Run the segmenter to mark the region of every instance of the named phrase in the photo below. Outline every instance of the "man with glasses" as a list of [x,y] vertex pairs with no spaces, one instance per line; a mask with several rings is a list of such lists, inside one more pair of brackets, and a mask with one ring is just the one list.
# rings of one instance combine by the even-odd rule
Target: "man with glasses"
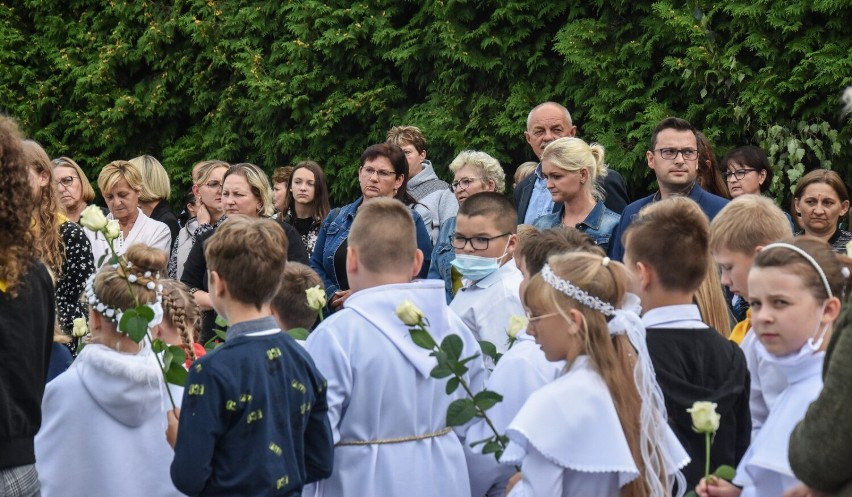
[[451,264],[462,274],[463,285],[450,304],[450,308],[458,314],[479,340],[486,340],[494,344],[498,352],[503,353],[508,350],[506,330],[511,316],[524,314],[518,292],[523,276],[515,264],[513,256],[517,240],[517,218],[512,203],[501,194],[494,192],[483,192],[473,195],[461,204],[456,220],[455,232],[451,237],[456,256]]
[[[527,130],[523,135],[539,161],[546,145],[560,138],[577,136],[577,126],[573,125],[570,113],[564,106],[554,102],[545,102],[532,109],[527,117]],[[519,224],[532,224],[540,217],[557,211],[559,206],[554,203],[542,174],[542,167],[540,162],[534,172],[519,183],[513,192],[513,196]],[[621,213],[629,201],[623,177],[615,170],[609,169],[608,175],[599,178],[598,183],[603,189],[605,194],[604,205],[613,212]]]
[[660,122],[653,131],[650,143],[650,148],[646,153],[648,167],[653,170],[659,187],[658,191],[627,206],[623,211],[621,220],[613,235],[610,247],[610,257],[620,261],[624,258],[624,247],[622,243],[622,235],[642,208],[655,201],[675,196],[686,196],[695,201],[711,221],[720,210],[727,204],[728,200],[705,191],[697,184],[698,151],[697,146],[696,129],[686,120],[674,117],[669,117]]

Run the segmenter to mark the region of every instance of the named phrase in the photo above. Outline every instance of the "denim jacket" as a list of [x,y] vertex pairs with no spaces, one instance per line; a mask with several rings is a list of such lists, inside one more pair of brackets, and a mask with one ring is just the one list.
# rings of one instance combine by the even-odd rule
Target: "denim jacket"
[[[619,223],[621,216],[605,207],[603,201],[598,201],[595,206],[586,218],[580,223],[574,226],[579,230],[593,239],[595,243],[599,246],[606,252],[608,251],[611,236]],[[562,204],[556,212],[539,217],[532,225],[540,230],[545,230],[561,226],[564,209]]]
[[[340,289],[336,274],[334,263],[334,254],[347,238],[358,208],[363,203],[363,196],[354,202],[340,208],[333,209],[322,223],[310,259],[310,266],[322,279],[329,303],[333,294]],[[420,215],[412,209],[411,212],[415,223],[417,246],[424,254],[424,261],[419,274],[419,278],[425,278],[428,273],[432,249],[429,233]]]
[[428,279],[444,279],[446,295],[448,304],[453,300],[451,267],[451,263],[455,258],[455,250],[450,241],[450,236],[455,232],[456,224],[456,217],[451,217],[442,222],[440,226],[437,239],[431,255],[431,263],[428,275]]

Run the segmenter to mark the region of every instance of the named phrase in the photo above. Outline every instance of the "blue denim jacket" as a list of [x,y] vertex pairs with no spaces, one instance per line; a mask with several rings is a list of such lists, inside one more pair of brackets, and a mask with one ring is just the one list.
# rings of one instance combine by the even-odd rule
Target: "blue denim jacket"
[[[610,239],[621,218],[620,215],[606,208],[602,201],[598,201],[595,206],[586,218],[574,227],[592,238],[597,245],[607,252],[609,247]],[[532,225],[540,230],[544,230],[561,226],[564,209],[562,204],[556,212],[539,217]]]
[[456,224],[456,217],[451,217],[442,222],[439,229],[437,240],[431,255],[431,263],[428,275],[428,279],[444,279],[446,295],[448,304],[452,301],[453,297],[452,286],[451,263],[455,258],[455,250],[450,241],[450,236],[455,232]]
[[[340,208],[332,210],[322,224],[309,262],[312,269],[318,273],[323,282],[327,298],[330,303],[332,294],[339,290],[334,263],[334,254],[347,238],[358,208],[364,200],[362,196],[354,202]],[[430,235],[420,215],[416,212],[411,210],[415,224],[417,241],[417,247],[424,253],[424,261],[419,274],[419,278],[426,278],[429,268],[432,250]]]

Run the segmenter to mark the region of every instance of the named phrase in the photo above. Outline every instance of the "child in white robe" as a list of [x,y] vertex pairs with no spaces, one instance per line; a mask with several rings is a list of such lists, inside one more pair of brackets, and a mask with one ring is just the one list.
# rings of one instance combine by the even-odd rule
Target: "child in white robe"
[[566,360],[566,370],[562,376],[533,393],[508,428],[509,445],[501,461],[522,463],[522,473],[509,482],[509,497],[589,495],[614,497],[645,488],[649,496],[671,495],[674,479],[683,487],[679,469],[689,461],[688,456],[668,426],[662,394],[657,386],[644,341],[644,329],[636,312],[636,298],[624,298],[629,278],[623,265],[596,254],[578,252],[552,256],[539,274],[533,277],[523,293],[530,320],[528,330],[551,361]]
[[[480,350],[473,334],[447,306],[443,282],[438,280],[411,282],[412,277],[418,274],[423,258],[416,246],[414,222],[408,209],[397,200],[377,198],[366,202],[360,207],[348,239],[347,272],[352,294],[346,301],[343,309],[326,318],[308,338],[305,346],[328,382],[328,413],[335,443],[333,475],[304,489],[303,496],[389,496],[422,497],[438,495],[469,497],[470,491],[462,442],[457,432],[446,427],[447,406],[464,395],[460,388],[452,396],[445,393],[446,381],[430,378],[430,372],[436,365],[435,358],[412,341],[408,328],[395,314],[396,307],[408,299],[426,315],[429,331],[438,343],[451,332],[461,337],[463,344],[462,358],[474,355]],[[482,390],[486,373],[481,357],[466,363],[470,369],[466,377],[474,392]]]
[[849,281],[829,244],[815,238],[799,237],[788,243],[769,244],[756,256],[748,277],[752,332],[759,341],[753,345],[759,360],[771,365],[784,376],[787,385],[769,407],[768,416],[740,462],[733,485],[723,480],[701,481],[695,490],[701,496],[738,496],[759,497],[780,496],[800,484],[789,465],[788,446],[791,433],[822,389],[822,368],[826,347],[841,306],[838,296]]

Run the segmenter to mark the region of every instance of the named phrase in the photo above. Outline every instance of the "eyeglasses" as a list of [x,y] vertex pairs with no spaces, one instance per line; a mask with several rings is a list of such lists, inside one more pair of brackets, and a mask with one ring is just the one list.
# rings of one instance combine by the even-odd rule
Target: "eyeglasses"
[[222,182],[214,180],[208,182],[202,185],[214,190],[220,190],[223,186]]
[[67,177],[63,177],[56,180],[57,184],[66,188],[70,187],[73,183],[76,177],[72,176],[65,176]]
[[484,179],[480,177],[466,177],[459,180],[456,180],[451,183],[451,188],[454,193],[457,189],[464,190],[468,189],[473,182],[479,180]]
[[455,233],[449,236],[450,240],[453,247],[460,250],[464,249],[469,242],[473,250],[487,250],[490,241],[499,238],[513,234],[508,232],[491,237],[474,237],[468,238]]
[[678,154],[681,154],[684,160],[694,160],[698,158],[698,150],[694,149],[661,148],[655,150],[657,151],[663,159],[672,160],[676,158]]
[[737,181],[743,180],[747,173],[754,172],[758,171],[755,169],[740,169],[738,170],[725,172],[723,175],[726,181],[730,181],[734,176]]
[[376,173],[379,179],[388,179],[396,176],[396,172],[378,169],[371,167],[366,167],[362,166],[359,170],[362,176],[368,179],[371,178]]

